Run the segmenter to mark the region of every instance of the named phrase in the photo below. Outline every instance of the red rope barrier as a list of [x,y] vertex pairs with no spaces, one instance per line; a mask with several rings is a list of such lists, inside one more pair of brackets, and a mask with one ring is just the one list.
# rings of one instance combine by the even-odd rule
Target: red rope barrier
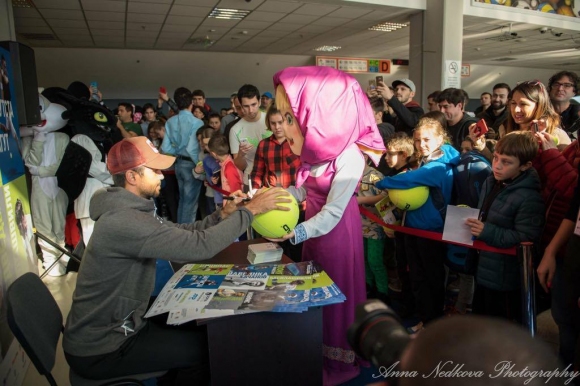
[[374,222],[382,226],[390,229],[399,232],[419,237],[442,242],[485,251],[516,256],[516,249],[515,247],[504,249],[490,246],[483,242],[475,239],[473,245],[468,245],[442,239],[442,233],[417,229],[398,225],[388,224],[367,209],[362,206],[358,206],[361,213]]

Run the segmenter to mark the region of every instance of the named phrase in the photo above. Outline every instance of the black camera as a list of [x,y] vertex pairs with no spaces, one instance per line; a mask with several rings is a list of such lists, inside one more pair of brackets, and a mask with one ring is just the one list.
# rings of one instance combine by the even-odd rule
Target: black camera
[[405,327],[403,326],[399,317],[394,311],[381,301],[372,299],[357,305],[355,313],[355,321],[349,328],[347,334],[347,338],[350,345],[357,354],[365,360],[369,360],[377,367],[390,367],[399,360],[404,349],[410,341],[410,337]]

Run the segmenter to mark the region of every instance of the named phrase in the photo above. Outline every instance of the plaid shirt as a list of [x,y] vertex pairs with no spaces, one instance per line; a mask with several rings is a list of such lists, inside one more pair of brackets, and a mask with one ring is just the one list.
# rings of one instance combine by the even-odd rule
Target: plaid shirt
[[286,140],[281,145],[273,135],[268,138],[262,140],[258,145],[255,156],[253,168],[250,177],[252,184],[252,188],[258,188],[263,186],[272,187],[276,186],[286,188],[295,184],[296,178],[296,173],[300,165],[300,158],[292,152],[290,146]]

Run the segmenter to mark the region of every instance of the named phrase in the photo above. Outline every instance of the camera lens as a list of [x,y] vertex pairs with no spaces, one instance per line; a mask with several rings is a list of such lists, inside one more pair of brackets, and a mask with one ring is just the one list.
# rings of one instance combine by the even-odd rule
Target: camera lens
[[410,338],[406,330],[400,321],[396,313],[385,304],[377,300],[370,300],[357,306],[355,316],[355,322],[349,327],[348,334],[348,342],[357,354],[364,359],[369,360],[377,367],[384,366],[388,367],[400,359],[401,353],[409,342]]

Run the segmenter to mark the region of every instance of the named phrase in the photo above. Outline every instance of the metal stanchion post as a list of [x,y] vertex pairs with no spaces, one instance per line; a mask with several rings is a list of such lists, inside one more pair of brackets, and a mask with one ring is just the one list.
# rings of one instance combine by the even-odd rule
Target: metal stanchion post
[[532,337],[534,337],[537,329],[536,320],[535,289],[535,271],[533,263],[533,243],[529,242],[520,243],[518,250],[518,258],[521,263],[521,275],[522,311],[522,321],[529,331]]

